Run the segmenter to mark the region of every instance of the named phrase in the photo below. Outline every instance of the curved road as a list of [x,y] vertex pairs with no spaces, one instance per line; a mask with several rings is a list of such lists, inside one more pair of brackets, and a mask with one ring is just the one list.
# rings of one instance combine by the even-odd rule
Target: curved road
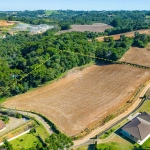
[[21,111],[17,111],[16,109],[17,112],[21,114],[26,115],[33,117],[34,117],[45,127],[46,131],[50,134],[54,133],[53,132],[50,127],[44,120],[44,119],[37,115],[32,113]]
[[[84,139],[74,141],[74,147],[77,147],[84,144],[85,142],[85,144],[88,143],[88,140],[90,144],[92,142],[90,142],[92,137],[96,136],[97,134],[102,132],[106,130],[114,124],[123,118],[128,115],[135,109],[136,109],[136,107],[140,104],[141,100],[142,99],[138,98],[137,99],[133,105],[129,108],[128,109],[128,110],[118,116],[112,120],[111,120],[103,126],[100,127],[94,130],[89,134],[83,138]],[[146,92],[150,87],[150,83],[149,82],[140,94],[139,97],[143,97]]]
[[[97,135],[97,134],[102,132],[106,130],[114,124],[123,118],[128,115],[140,104],[141,100],[140,98],[137,98],[136,102],[129,108],[128,109],[128,110],[118,116],[112,120],[111,120],[103,126],[100,127],[94,130],[89,134],[82,139],[74,141],[74,147],[78,147],[78,146],[90,144],[94,144],[95,140],[94,139],[90,139],[92,138]],[[39,116],[35,114],[28,112],[16,110],[18,112],[25,115],[30,115],[28,116],[34,117],[41,123],[42,123],[45,128],[49,134],[52,134],[53,132],[48,124]],[[150,83],[149,82],[140,94],[139,97],[143,97],[145,93],[150,87]]]
[[[25,111],[23,111],[15,109],[15,111],[19,113],[24,115],[33,117],[37,119],[45,128],[48,133],[50,134],[54,133],[53,132],[51,128],[47,123],[46,121],[45,123],[45,120],[39,116],[35,114]],[[7,108],[3,107],[4,110],[9,109],[11,110],[11,108]]]

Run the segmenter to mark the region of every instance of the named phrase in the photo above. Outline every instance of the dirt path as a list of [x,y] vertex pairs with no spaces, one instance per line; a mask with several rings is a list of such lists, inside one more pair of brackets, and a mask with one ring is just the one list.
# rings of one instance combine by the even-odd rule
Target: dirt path
[[[100,127],[96,129],[88,135],[82,139],[80,140],[74,141],[74,146],[80,146],[82,144],[87,142],[91,138],[95,136],[99,133],[105,130],[111,126],[115,123],[120,120],[124,117],[131,113],[139,104],[141,100],[140,98],[137,98],[136,102],[126,111],[122,114],[110,121],[103,126]],[[140,97],[144,96],[145,92],[150,88],[150,83],[148,83],[144,89],[140,94],[139,97]]]

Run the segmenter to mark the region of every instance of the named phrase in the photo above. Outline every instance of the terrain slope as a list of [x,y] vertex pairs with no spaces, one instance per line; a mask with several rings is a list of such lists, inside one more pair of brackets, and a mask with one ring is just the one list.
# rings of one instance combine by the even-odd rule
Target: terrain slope
[[[150,30],[148,29],[142,29],[144,30],[139,30],[130,32],[124,33],[113,35],[109,36],[114,38],[114,40],[119,40],[120,39],[120,35],[124,34],[125,35],[128,37],[134,37],[134,32],[139,32],[141,34],[146,34],[150,35]],[[104,36],[100,37],[95,38],[99,41],[104,41],[104,37],[109,37],[107,36]]]
[[77,70],[72,70],[66,77],[59,80],[53,83],[39,88],[33,91],[28,92],[24,94],[16,96],[10,99],[3,103],[6,107],[28,110],[31,110],[42,113],[44,115],[56,124],[57,127],[63,132],[70,136],[75,135],[79,133],[96,122],[102,117],[110,113],[118,108],[128,101],[132,96],[135,91],[144,83],[150,79],[150,71],[126,65],[117,65],[109,65],[101,66],[93,65],[81,71]]

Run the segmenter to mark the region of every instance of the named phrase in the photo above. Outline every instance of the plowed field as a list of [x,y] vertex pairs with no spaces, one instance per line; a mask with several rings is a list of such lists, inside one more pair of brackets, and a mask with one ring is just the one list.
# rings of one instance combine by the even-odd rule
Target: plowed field
[[13,108],[18,108],[26,110],[33,110],[41,113],[46,116],[58,126],[60,130],[70,136],[79,133],[87,127],[88,127],[97,121],[103,116],[113,111],[128,101],[138,87],[145,82],[150,79],[150,71],[129,66],[125,65],[114,65],[98,66],[94,65],[81,71],[75,70],[71,72],[64,78],[51,84],[41,87],[33,91],[20,95],[14,97],[8,100],[4,104],[5,106]]
[[14,25],[14,22],[9,22],[2,20],[0,20],[0,25],[1,27],[5,27],[9,26]]
[[58,34],[69,32],[76,31],[82,32],[86,31],[95,32],[103,32],[107,29],[112,28],[112,26],[106,24],[100,23],[96,23],[92,25],[73,25],[72,24],[71,29],[67,30],[64,30],[57,33]]
[[[115,38],[113,39],[115,40],[119,40],[120,39],[120,35],[124,34],[125,35],[128,37],[134,37],[134,33],[135,31],[131,32],[129,32],[120,34],[112,35],[111,37]],[[145,29],[143,30],[137,30],[137,32],[139,32],[141,34],[146,34],[150,35],[150,30],[149,29]],[[104,37],[108,37],[107,36],[104,36],[96,38],[98,41],[104,41]]]
[[147,49],[149,48],[143,48],[131,47],[120,60],[122,61],[129,62],[136,64],[139,64],[145,66],[149,66],[150,68],[150,50]]

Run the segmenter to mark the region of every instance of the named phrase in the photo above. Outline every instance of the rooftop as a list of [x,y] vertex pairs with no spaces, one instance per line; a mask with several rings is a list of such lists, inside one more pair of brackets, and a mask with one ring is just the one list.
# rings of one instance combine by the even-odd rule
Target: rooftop
[[142,113],[138,116],[122,127],[123,130],[131,134],[132,135],[136,138],[140,140],[143,140],[146,136],[150,134],[150,115],[145,112]]

